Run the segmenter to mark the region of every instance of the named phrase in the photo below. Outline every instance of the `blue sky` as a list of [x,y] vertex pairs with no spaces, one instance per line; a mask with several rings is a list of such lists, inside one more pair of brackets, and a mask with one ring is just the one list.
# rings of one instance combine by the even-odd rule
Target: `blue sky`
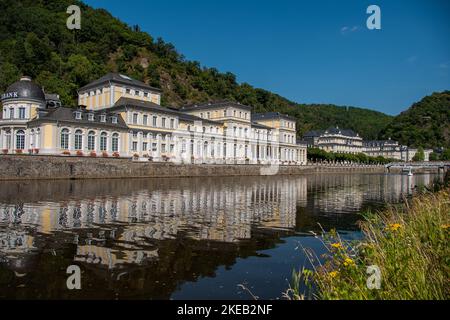
[[[129,25],[139,24],[142,30],[173,44],[187,59],[199,61],[203,65],[234,73],[239,81],[272,91],[300,103],[330,103],[368,108],[391,114],[397,114],[406,109],[414,102],[435,91],[450,90],[450,0],[388,0],[384,1],[346,0],[318,0],[314,1],[292,0],[140,0],[118,1],[85,0],[84,2],[97,8],[104,8]],[[373,3],[381,7],[382,30],[368,30],[366,26],[366,8]]]

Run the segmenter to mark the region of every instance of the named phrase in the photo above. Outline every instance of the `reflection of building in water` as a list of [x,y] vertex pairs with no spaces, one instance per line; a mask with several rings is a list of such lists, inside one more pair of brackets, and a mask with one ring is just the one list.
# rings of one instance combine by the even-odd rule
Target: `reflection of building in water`
[[[88,199],[76,199],[55,203],[42,202],[22,205],[0,204],[0,225],[28,225],[32,231],[49,236],[70,231],[77,238],[79,234],[87,232],[95,234],[90,236],[80,236],[77,242],[76,261],[101,265],[109,268],[126,263],[139,263],[157,258],[158,254],[156,247],[150,244],[154,240],[173,239],[180,236],[198,240],[207,240],[225,242],[232,242],[251,238],[253,228],[282,229],[291,229],[295,227],[297,205],[305,206],[307,198],[306,177],[287,178],[261,178],[238,184],[231,182],[209,183],[158,189],[142,189],[127,196],[111,197],[102,196]],[[110,230],[109,238],[115,243],[111,249],[106,246],[104,230]],[[29,245],[24,251],[32,247],[32,237]]]

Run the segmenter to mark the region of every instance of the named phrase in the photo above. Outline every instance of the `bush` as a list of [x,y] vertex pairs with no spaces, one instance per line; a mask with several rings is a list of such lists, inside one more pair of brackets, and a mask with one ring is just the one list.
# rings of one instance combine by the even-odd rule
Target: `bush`
[[[325,263],[314,267],[314,272],[305,271],[294,274],[294,287],[291,291],[293,299],[305,297],[299,293],[298,281],[303,280],[317,288],[317,298],[324,299],[364,300],[369,299],[406,300],[417,299],[449,299],[448,282],[450,277],[448,240],[450,228],[450,188],[434,194],[424,194],[415,198],[403,207],[393,206],[382,212],[375,214],[367,214],[366,221],[361,224],[364,240],[356,243],[345,243],[336,232],[325,234],[322,239],[327,250]],[[367,266],[377,266],[381,273],[381,288],[377,290],[370,290],[367,286]]]

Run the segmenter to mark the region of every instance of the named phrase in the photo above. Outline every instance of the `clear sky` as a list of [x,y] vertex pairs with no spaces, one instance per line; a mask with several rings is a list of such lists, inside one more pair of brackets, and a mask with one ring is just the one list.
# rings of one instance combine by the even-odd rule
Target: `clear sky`
[[[234,73],[239,81],[272,91],[300,103],[330,103],[363,107],[381,111],[390,114],[397,114],[406,109],[414,102],[435,91],[450,90],[450,1],[446,0],[314,0],[132,0],[84,0],[89,6],[104,8],[123,21],[131,25],[137,24],[155,38],[160,37],[173,44],[187,59],[199,61],[203,65]],[[382,30],[368,30],[366,26],[366,8],[373,3],[381,7]]]

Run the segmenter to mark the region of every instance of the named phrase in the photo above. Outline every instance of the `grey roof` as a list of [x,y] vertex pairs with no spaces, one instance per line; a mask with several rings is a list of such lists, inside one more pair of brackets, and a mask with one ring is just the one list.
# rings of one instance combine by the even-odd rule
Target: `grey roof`
[[20,80],[10,85],[7,89],[5,93],[1,95],[1,101],[4,101],[16,99],[21,99],[34,100],[40,102],[45,102],[45,96],[44,92],[40,86],[31,81],[31,78],[27,77],[22,77]]
[[[80,108],[58,107],[59,108],[51,109],[49,112],[45,114],[41,112],[39,118],[33,120],[29,122],[29,125],[38,124],[44,122],[60,122],[74,124],[78,124],[83,126],[104,127],[122,129],[128,129],[128,127],[120,115],[114,113],[101,111],[92,112],[94,111],[88,111]],[[107,122],[100,122],[100,116],[104,113],[107,117]],[[76,119],[74,113],[78,111],[82,113],[81,119]],[[117,124],[113,124],[110,117],[114,115],[117,116]],[[92,121],[88,120],[88,114],[94,113],[94,120]]]
[[142,110],[150,110],[162,113],[173,114],[178,114],[179,112],[172,108],[169,108],[161,106],[152,102],[139,100],[130,98],[121,97],[115,104],[114,106],[108,109],[109,110],[114,111],[118,111],[123,109],[127,107],[133,107]]
[[197,110],[209,109],[221,107],[235,107],[250,110],[253,108],[250,106],[244,105],[237,102],[232,101],[228,100],[220,100],[218,101],[213,101],[205,103],[199,104],[195,104],[183,106],[180,110],[184,111]]
[[87,90],[98,87],[102,85],[111,83],[116,83],[138,88],[151,91],[161,92],[161,89],[150,86],[143,82],[119,73],[109,73],[104,76],[84,86],[78,90],[79,92]]
[[209,120],[211,119],[206,119],[195,116],[185,113],[181,112],[177,112],[180,120],[191,122],[197,121],[201,121],[205,123],[209,123],[219,125],[223,124],[223,122],[219,121]]
[[350,129],[340,129],[337,127],[330,127],[332,128],[329,128],[323,133],[328,134],[339,134],[350,137],[355,137],[360,136],[352,130]]
[[251,127],[259,128],[261,129],[272,130],[273,128],[260,124],[256,122],[252,122],[251,125]]
[[298,120],[294,117],[284,114],[277,112],[268,112],[266,113],[260,113],[252,114],[252,120],[254,121],[258,121],[270,119],[279,119],[281,118],[293,121],[294,121]]

